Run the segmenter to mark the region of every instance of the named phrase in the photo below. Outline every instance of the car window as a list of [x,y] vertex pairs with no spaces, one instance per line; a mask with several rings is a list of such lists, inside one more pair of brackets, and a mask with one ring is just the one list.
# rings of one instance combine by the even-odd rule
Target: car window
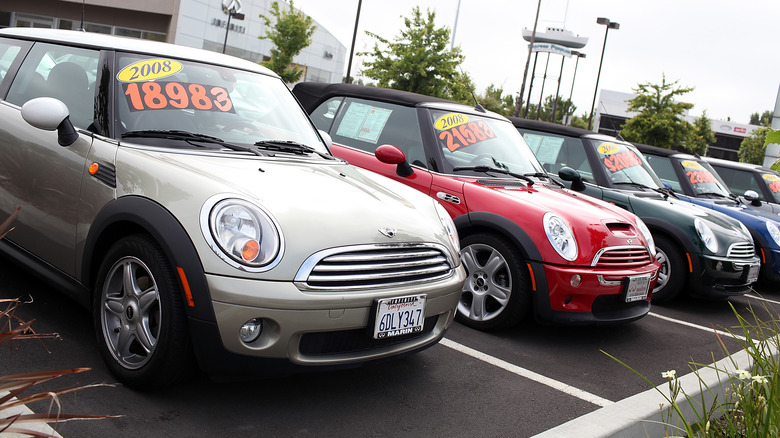
[[645,158],[662,182],[669,185],[672,190],[676,192],[682,192],[682,187],[672,164],[672,163],[668,157],[664,157],[653,155],[645,155]]
[[756,181],[752,172],[725,167],[713,166],[724,181],[733,194],[744,195],[745,192],[749,190],[754,190],[763,198],[763,194],[759,187],[758,182]]
[[[291,141],[310,146],[323,153],[328,152],[305,113],[292,96],[290,91],[279,78],[248,71],[196,62],[117,52],[115,76],[115,107],[119,134],[135,142],[149,142],[160,144],[160,139],[147,139],[137,135],[127,135],[131,132],[180,130],[215,137],[234,144],[251,145],[257,142],[275,140]],[[190,142],[172,141],[170,145],[178,147],[194,147]]]
[[6,42],[0,41],[0,83],[4,79],[12,63],[20,52],[21,48],[22,47],[12,42]]
[[7,101],[20,106],[31,99],[39,97],[51,97],[59,99],[68,107],[71,122],[77,127],[88,129],[94,119],[94,88],[100,51],[46,43],[36,43],[23,62],[17,75],[9,90]]
[[654,188],[659,188],[663,185],[650,166],[639,152],[631,146],[626,144],[594,139],[590,142],[597,152],[598,162],[604,169],[607,176],[612,185],[639,185]]
[[499,119],[438,109],[430,109],[431,121],[438,145],[445,160],[454,167],[486,166],[499,168],[521,174],[529,174],[544,173],[544,169],[516,128],[507,119]]
[[714,171],[707,162],[701,162],[693,160],[679,160],[679,165],[682,166],[685,176],[692,186],[696,194],[715,194],[727,197],[731,194],[719,180]]
[[311,118],[316,127],[326,132],[330,131],[341,103],[343,101],[343,97],[334,97],[320,104],[310,115]]
[[593,182],[593,174],[591,166],[587,158],[583,143],[579,138],[573,138],[532,131],[523,130],[523,136],[531,149],[544,167],[547,172],[556,173],[564,166],[577,170],[585,181]]
[[373,154],[378,146],[386,144],[394,145],[403,151],[410,163],[422,167],[426,167],[426,158],[416,109],[388,103],[370,101],[359,99],[347,98],[344,103],[330,132],[334,142],[350,146]]
[[[772,199],[767,200],[770,202],[776,203],[780,203],[780,178],[778,175],[769,173],[762,173],[761,177],[769,189],[772,195]],[[760,195],[763,192],[756,190]]]

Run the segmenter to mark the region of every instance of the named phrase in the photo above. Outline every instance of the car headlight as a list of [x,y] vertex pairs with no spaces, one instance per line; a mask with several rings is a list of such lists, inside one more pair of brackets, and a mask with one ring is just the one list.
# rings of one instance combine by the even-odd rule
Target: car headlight
[[225,199],[217,202],[204,214],[208,206],[208,202],[201,217],[202,221],[207,216],[207,223],[202,223],[203,232],[216,254],[233,266],[240,269],[257,270],[269,269],[278,258],[282,247],[282,239],[277,225],[270,215],[256,205],[240,199]]
[[577,244],[572,231],[568,223],[554,213],[548,212],[543,216],[543,224],[548,240],[560,255],[566,260],[573,261],[577,258],[578,252]]
[[697,232],[700,238],[706,247],[708,249],[713,253],[717,253],[719,245],[716,237],[714,233],[708,225],[704,221],[697,217],[694,221],[694,225]]
[[776,245],[780,246],[780,231],[776,225],[772,222],[767,221],[766,223],[766,227],[770,235],[773,239],[774,240]]
[[636,219],[639,230],[644,237],[646,241],[651,254],[656,255],[656,250],[653,237],[649,229],[643,221],[638,217]]
[[457,230],[453,221],[451,217],[444,207],[437,201],[433,200],[434,205],[437,213],[442,224],[444,228],[447,233],[452,245],[456,252],[456,255],[459,255],[460,249],[459,236]]

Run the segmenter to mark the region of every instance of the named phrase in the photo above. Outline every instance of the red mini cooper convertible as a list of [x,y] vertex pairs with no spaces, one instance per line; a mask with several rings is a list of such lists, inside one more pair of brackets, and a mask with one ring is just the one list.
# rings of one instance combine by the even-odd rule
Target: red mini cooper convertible
[[461,240],[462,256],[468,275],[458,307],[457,320],[476,329],[494,329],[512,326],[529,313],[546,322],[573,324],[602,324],[638,320],[650,310],[650,295],[659,267],[652,238],[645,224],[632,213],[564,188],[549,178],[518,132],[506,118],[482,109],[407,92],[345,84],[299,83],[293,90],[318,128],[332,136],[332,153],[353,164],[393,178],[437,198],[454,220]]

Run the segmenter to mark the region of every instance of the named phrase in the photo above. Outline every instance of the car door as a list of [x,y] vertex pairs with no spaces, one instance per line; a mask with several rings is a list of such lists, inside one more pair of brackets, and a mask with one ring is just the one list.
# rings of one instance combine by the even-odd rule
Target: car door
[[[426,165],[427,159],[424,148],[416,109],[398,105],[361,99],[337,97],[324,102],[311,113],[311,117],[317,127],[329,133],[334,143],[331,150],[334,155],[344,159],[351,164],[383,175],[401,182],[431,196],[432,176]],[[374,155],[378,146],[389,144],[397,147],[403,151],[415,171],[411,176],[401,177],[396,172],[396,166],[380,162]]]
[[[0,106],[0,216],[5,217],[18,206],[22,206],[8,239],[33,255],[71,275],[75,272],[74,253],[82,176],[85,172],[86,161],[93,139],[88,130],[94,118],[94,87],[100,51],[39,42],[34,44],[16,72],[9,71],[8,76],[14,75]],[[30,100],[39,97],[54,97],[65,103],[69,110],[71,121],[80,133],[74,144],[64,147],[58,144],[57,133],[35,128],[24,121],[21,115],[21,107]]]

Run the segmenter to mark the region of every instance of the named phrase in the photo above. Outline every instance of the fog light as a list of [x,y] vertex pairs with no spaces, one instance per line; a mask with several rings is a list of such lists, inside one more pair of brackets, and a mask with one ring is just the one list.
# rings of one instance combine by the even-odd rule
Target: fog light
[[253,319],[248,321],[241,327],[239,332],[239,336],[242,342],[246,343],[250,343],[254,341],[258,338],[262,331],[262,321],[259,319]]
[[581,283],[582,280],[580,275],[578,274],[576,274],[571,278],[570,283],[572,287],[578,287]]
[[715,266],[716,270],[718,271],[722,271],[723,267],[723,263],[720,261],[718,261]]

